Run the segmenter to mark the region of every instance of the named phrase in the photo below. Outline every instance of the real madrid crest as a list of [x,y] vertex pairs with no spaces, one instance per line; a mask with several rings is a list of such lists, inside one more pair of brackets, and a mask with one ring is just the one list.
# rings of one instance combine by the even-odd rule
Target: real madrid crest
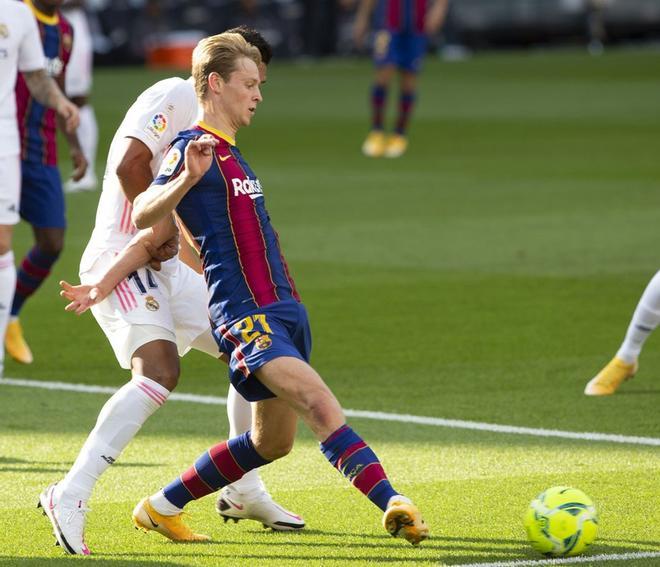
[[6,24],[2,23],[0,23],[0,38],[1,38],[5,39],[9,37],[9,30]]
[[157,300],[152,296],[148,294],[145,298],[145,307],[150,311],[157,311],[159,308],[159,304]]

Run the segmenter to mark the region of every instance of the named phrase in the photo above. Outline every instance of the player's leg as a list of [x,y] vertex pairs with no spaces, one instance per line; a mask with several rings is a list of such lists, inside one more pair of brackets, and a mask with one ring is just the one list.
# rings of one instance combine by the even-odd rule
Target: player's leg
[[[0,338],[4,339],[10,313],[16,281],[16,271],[12,246],[12,239],[13,225],[19,221],[20,167],[20,161],[17,155],[0,157]],[[0,379],[3,375],[4,357],[4,348],[0,348]]]
[[[222,489],[216,502],[216,509],[225,522],[231,519],[238,521],[242,519],[251,519],[261,522],[266,526],[276,530],[292,530],[304,528],[305,522],[300,516],[284,508],[273,500],[261,479],[258,469],[254,469],[245,473],[243,477]],[[234,387],[230,385],[227,397],[227,412],[230,426],[229,433],[229,438],[233,438],[250,430],[253,412],[251,403],[238,393]]]
[[[132,379],[110,397],[101,410],[96,423],[82,447],[74,463],[62,481],[49,486],[41,495],[40,503],[52,524],[59,543],[68,553],[86,555],[90,553],[84,539],[85,516],[89,510],[86,505],[99,478],[119,457],[122,452],[150,416],[165,403],[171,391],[176,385],[179,372],[179,361],[175,343],[171,340],[157,339],[140,346],[132,356]],[[131,340],[144,336],[141,330],[137,329]]]
[[400,40],[397,64],[399,68],[400,87],[397,118],[393,134],[388,139],[384,153],[384,157],[397,158],[404,154],[408,146],[408,139],[407,134],[410,118],[417,99],[417,93],[418,75],[427,44],[426,36],[406,35]]
[[[15,269],[13,252],[11,247],[12,233],[13,225],[0,224],[0,335],[3,339],[3,345],[6,330],[10,314],[10,308],[13,297],[16,281],[16,269]],[[4,346],[0,350],[0,379],[3,375],[4,365]]]
[[[176,274],[171,280],[172,295],[170,305],[181,356],[185,353],[188,346],[216,358],[220,356],[219,347],[211,331],[207,314],[208,294],[204,277],[183,264],[179,262]],[[274,501],[261,480],[258,470],[254,468],[236,482],[224,488],[220,493],[216,502],[216,510],[226,521],[231,518],[237,521],[243,519],[252,519],[277,530],[302,529],[305,524],[301,517],[289,511]],[[230,385],[227,400],[227,412],[230,428],[228,437],[233,438],[250,430],[252,418],[252,405]]]
[[371,120],[371,129],[362,146],[363,153],[369,157],[380,157],[384,154],[386,139],[384,129],[384,115],[386,107],[389,86],[396,71],[392,58],[392,37],[389,32],[382,30],[375,35],[374,42],[374,61],[376,68],[374,79],[370,94]]
[[321,443],[321,450],[332,465],[351,481],[354,486],[384,512],[383,523],[388,532],[395,536],[401,535],[413,544],[417,544],[428,537],[428,530],[418,510],[411,501],[394,490],[377,456],[361,437],[347,424],[339,403],[317,372],[308,364],[299,358],[280,357],[266,363],[254,373],[260,381],[281,400],[287,402],[310,428]]
[[624,339],[614,358],[588,383],[585,389],[585,394],[597,396],[613,394],[624,381],[634,376],[638,367],[638,358],[646,340],[660,322],[660,272],[657,272],[650,281],[644,291],[633,314]]
[[33,359],[32,353],[24,337],[19,320],[20,312],[28,298],[36,292],[49,275],[63,248],[66,223],[65,216],[65,205],[58,168],[24,161],[22,167],[22,195],[20,208],[21,216],[32,225],[35,243],[23,259],[18,270],[14,297],[11,310],[11,317],[5,340],[7,351],[18,362],[29,364]]
[[208,536],[195,533],[182,522],[182,513],[185,505],[220,489],[238,480],[247,472],[271,462],[288,454],[292,448],[296,430],[297,417],[287,403],[275,398],[256,402],[251,430],[214,446],[200,456],[191,467],[160,491],[140,501],[132,513],[135,526],[147,530],[154,530],[175,541],[193,541],[208,540]]
[[[95,424],[71,468],[62,481],[47,488],[41,495],[40,502],[52,523],[59,542],[66,551],[73,554],[90,554],[84,540],[86,505],[99,478],[116,460],[147,419],[165,402],[177,383],[179,374],[179,359],[166,288],[142,269],[127,281],[122,282],[105,300],[91,308],[94,316],[109,340],[121,367],[132,371],[132,379],[110,397],[102,408]],[[113,254],[108,254],[103,258],[99,259],[90,272],[82,277],[83,283],[95,281],[97,273],[103,273]]]

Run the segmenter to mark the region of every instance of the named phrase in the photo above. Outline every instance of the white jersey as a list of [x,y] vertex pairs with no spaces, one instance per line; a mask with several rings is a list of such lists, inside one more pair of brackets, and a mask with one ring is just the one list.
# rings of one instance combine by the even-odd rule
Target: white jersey
[[85,10],[81,7],[70,7],[65,4],[62,8],[63,13],[73,28],[73,35],[75,39],[73,43],[70,57],[67,67],[65,78],[65,91],[68,97],[78,97],[89,96],[91,92],[92,82],[93,56],[93,42]]
[[24,4],[15,0],[0,0],[0,156],[19,155],[20,151],[20,145],[16,113],[15,86],[18,71],[27,72],[45,68],[45,57],[36,21],[30,9]]
[[125,247],[137,231],[131,219],[132,205],[123,192],[116,171],[126,143],[125,138],[134,138],[144,143],[152,153],[153,158],[150,163],[152,174],[155,178],[166,150],[178,132],[188,129],[193,125],[198,113],[198,104],[192,81],[179,78],[169,78],[156,83],[141,94],[127,112],[111,143],[103,181],[102,192],[97,210],[95,228],[81,260],[80,273],[85,273],[92,267],[97,258],[109,251],[117,253]]

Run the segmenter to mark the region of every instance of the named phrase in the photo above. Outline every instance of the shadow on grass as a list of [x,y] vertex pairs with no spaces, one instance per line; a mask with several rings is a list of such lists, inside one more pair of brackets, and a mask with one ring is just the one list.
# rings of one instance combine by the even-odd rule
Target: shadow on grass
[[[0,556],[0,565],[5,565],[9,566],[18,565],[25,567],[38,567],[50,565],[60,565],[66,562],[76,561],[76,558],[66,556],[58,557],[32,557],[28,558],[22,557]],[[173,562],[154,559],[156,560],[139,560],[135,562],[131,562],[132,565],[156,565],[159,567],[179,567],[185,564]],[[112,558],[101,559],[95,558],[93,564],[96,566],[110,566],[115,567],[126,564],[125,558],[110,559]]]

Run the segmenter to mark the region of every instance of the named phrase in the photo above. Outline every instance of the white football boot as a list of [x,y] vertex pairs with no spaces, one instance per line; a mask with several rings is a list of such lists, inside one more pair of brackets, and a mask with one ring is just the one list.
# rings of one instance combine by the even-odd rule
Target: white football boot
[[90,555],[91,553],[84,540],[85,515],[89,510],[82,500],[71,498],[64,495],[59,495],[55,484],[51,484],[41,493],[37,507],[42,509],[44,514],[51,522],[57,542],[69,555]]
[[221,490],[216,503],[216,510],[226,523],[230,518],[236,522],[245,519],[261,522],[265,529],[269,527],[278,531],[287,531],[300,530],[306,526],[303,518],[287,510],[275,502],[267,491],[263,490],[247,493],[242,493],[230,486],[226,486]]

